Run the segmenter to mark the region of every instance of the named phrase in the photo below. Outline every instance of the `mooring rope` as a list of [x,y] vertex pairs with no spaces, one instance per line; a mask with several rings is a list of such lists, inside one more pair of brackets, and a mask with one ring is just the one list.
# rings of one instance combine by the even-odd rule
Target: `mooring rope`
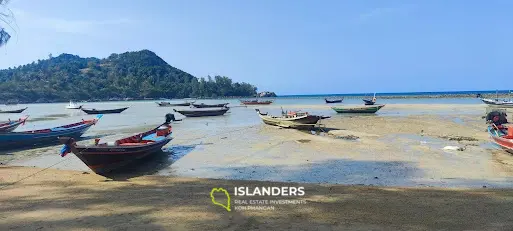
[[[62,160],[57,162],[34,173],[15,181],[2,186],[0,186],[0,189],[3,189],[9,186],[11,186],[22,181],[34,176],[38,175],[38,174],[51,168],[66,161],[70,160],[70,158],[66,158]],[[206,135],[194,138],[192,138],[184,140],[180,143],[172,144],[175,145],[182,145],[190,141],[207,138],[208,137],[214,136],[218,136],[235,132],[251,129],[257,126],[258,125],[252,125],[254,126],[245,127],[241,129],[227,131],[225,132]]]

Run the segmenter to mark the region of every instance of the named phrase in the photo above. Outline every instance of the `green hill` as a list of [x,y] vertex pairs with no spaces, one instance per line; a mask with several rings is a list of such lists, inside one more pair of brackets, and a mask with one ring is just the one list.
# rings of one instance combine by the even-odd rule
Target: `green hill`
[[82,58],[78,56],[69,54],[62,54],[58,56],[14,68],[0,70],[0,101],[35,102],[52,102],[72,100],[103,100],[131,98],[135,99],[150,98],[177,98],[200,97],[241,96],[252,96],[256,94],[256,87],[250,84],[233,82],[230,78],[222,76],[209,77],[199,79],[187,73],[168,64],[154,53],[148,50],[129,52],[119,54],[113,54],[104,59],[92,58]]

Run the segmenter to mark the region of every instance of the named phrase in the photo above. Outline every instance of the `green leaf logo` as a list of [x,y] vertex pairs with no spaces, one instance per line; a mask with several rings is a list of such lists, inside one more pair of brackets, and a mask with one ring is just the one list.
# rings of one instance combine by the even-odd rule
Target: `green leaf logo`
[[[224,208],[228,211],[231,211],[230,204],[230,199],[231,201],[228,191],[223,188],[213,188],[210,193],[210,196],[213,204],[220,206]],[[225,204],[218,202],[219,201],[215,199],[214,193],[218,193],[216,192],[223,192],[227,199],[227,203]]]

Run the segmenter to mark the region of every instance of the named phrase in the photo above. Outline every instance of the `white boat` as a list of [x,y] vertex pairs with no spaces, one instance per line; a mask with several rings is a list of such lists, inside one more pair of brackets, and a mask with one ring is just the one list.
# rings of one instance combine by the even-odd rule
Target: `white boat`
[[493,106],[508,107],[513,107],[513,101],[509,100],[508,102],[508,100],[490,99],[482,98],[484,99],[481,99],[485,104]]
[[[484,103],[491,106],[506,107],[513,107],[513,100],[499,99],[498,96],[498,91],[497,91],[495,99],[489,99],[483,98],[481,99],[483,103]],[[511,92],[510,93],[511,95]]]
[[81,109],[83,105],[78,105],[71,101],[70,101],[69,105],[66,106],[66,109]]

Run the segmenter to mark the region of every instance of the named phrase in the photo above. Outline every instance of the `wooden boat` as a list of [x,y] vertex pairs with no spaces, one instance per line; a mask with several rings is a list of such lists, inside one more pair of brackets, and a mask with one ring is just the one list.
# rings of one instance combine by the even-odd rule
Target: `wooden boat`
[[366,99],[361,99],[363,100],[365,105],[373,105],[376,103],[374,101]]
[[[508,108],[513,107],[513,100],[508,100],[502,99],[502,100],[498,98],[498,91],[496,91],[496,97],[495,99],[491,99],[481,98],[482,102],[490,106],[503,107]],[[509,93],[511,96],[511,91]]]
[[0,113],[20,113],[26,110],[28,107],[25,107],[25,108],[14,110],[0,110]]
[[53,144],[58,142],[58,137],[63,136],[69,137],[78,138],[84,133],[92,126],[96,124],[98,120],[103,116],[99,114],[95,119],[89,120],[83,120],[79,122],[75,123],[47,129],[34,130],[30,131],[25,131],[5,133],[0,133],[0,149],[6,149],[22,147],[28,147],[41,144]]
[[246,105],[268,105],[272,103],[274,102],[271,100],[262,101],[256,100],[240,100],[241,104]]
[[67,104],[66,109],[81,109],[83,105],[78,105],[71,101],[70,101],[68,105]]
[[193,102],[189,102],[179,103],[173,104],[169,102],[155,102],[159,105],[158,106],[164,107],[181,106],[189,106],[195,102],[196,101],[191,101]]
[[325,98],[325,102],[328,103],[340,103],[344,100],[342,98],[338,99],[331,99]]
[[125,108],[113,109],[100,110],[94,109],[87,109],[81,108],[81,110],[88,114],[115,114],[120,113],[129,108],[127,107],[123,107]]
[[29,116],[26,116],[14,121],[9,120],[7,121],[0,122],[0,133],[8,132],[12,132],[14,130],[19,126],[24,124],[28,117]]
[[282,127],[288,128],[303,129],[311,129],[316,125],[319,120],[323,119],[330,118],[329,116],[325,116],[311,115],[306,112],[291,111],[291,112],[282,112],[282,116],[273,116],[266,113],[262,113],[259,109],[255,109],[260,118],[262,119],[265,124]]
[[187,117],[194,117],[213,116],[217,116],[224,115],[229,109],[230,108],[223,107],[221,108],[193,108],[185,110],[179,110],[173,109],[174,111],[179,113]]
[[491,124],[488,128],[488,132],[492,140],[492,142],[499,146],[503,149],[511,153],[513,153],[513,128],[509,128],[503,125],[497,125]]
[[191,104],[193,107],[198,108],[212,108],[221,107],[225,107],[230,103],[214,104],[206,104],[203,103],[199,104]]
[[94,145],[78,145],[73,137],[59,137],[59,141],[64,145],[61,151],[61,156],[65,156],[68,153],[72,152],[90,168],[91,170],[100,175],[104,175],[150,155],[162,151],[162,147],[171,141],[172,128],[170,124],[172,120],[168,117],[169,113],[166,117],[166,122],[154,129],[128,137],[111,142],[100,143],[100,139],[96,139]]
[[513,101],[509,100],[509,101],[507,100],[491,99],[481,98],[482,102],[486,104],[491,106],[506,107],[513,107]]
[[374,95],[372,99],[361,99],[363,100],[365,105],[374,105],[376,101],[376,97],[375,94],[376,96],[375,92]]
[[332,107],[332,109],[338,113],[375,113],[379,110],[385,106],[386,105],[368,105],[366,106],[345,107]]

